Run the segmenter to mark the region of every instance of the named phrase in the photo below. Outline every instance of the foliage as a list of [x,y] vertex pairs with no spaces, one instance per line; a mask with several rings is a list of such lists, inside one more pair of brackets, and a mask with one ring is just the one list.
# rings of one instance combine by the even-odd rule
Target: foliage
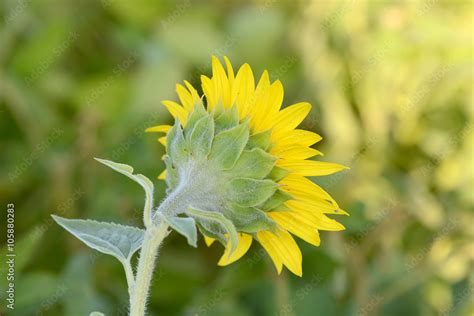
[[[473,102],[472,1],[307,1],[167,1],[163,2],[112,0],[78,2],[69,0],[8,1],[1,7],[5,25],[1,28],[0,113],[1,174],[0,195],[1,205],[16,204],[17,303],[13,314],[0,305],[1,315],[83,315],[97,310],[109,315],[127,315],[126,282],[121,266],[112,258],[95,253],[54,224],[49,213],[68,218],[89,218],[140,227],[144,194],[138,186],[101,167],[91,158],[101,157],[134,165],[141,174],[157,176],[165,167],[160,158],[165,152],[152,135],[143,133],[147,127],[172,121],[159,101],[174,98],[174,83],[188,80],[198,88],[199,73],[210,73],[210,55],[228,55],[236,66],[247,61],[260,73],[267,67],[272,79],[281,79],[285,86],[285,105],[308,100],[314,108],[303,126],[323,135],[322,147],[326,159],[350,166],[351,172],[318,180],[351,216],[341,219],[347,230],[342,233],[323,232],[319,249],[300,243],[304,259],[302,280],[285,272],[278,278],[269,259],[254,246],[247,257],[229,267],[216,266],[222,246],[189,248],[185,238],[173,233],[162,246],[167,255],[160,257],[149,304],[150,315],[439,315],[472,315],[473,262]],[[165,184],[153,178],[157,202],[164,196]],[[4,289],[4,268],[0,283]]]

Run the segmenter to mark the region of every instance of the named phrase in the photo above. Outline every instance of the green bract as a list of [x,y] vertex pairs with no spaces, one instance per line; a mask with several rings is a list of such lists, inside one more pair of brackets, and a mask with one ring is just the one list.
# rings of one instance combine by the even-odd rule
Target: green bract
[[252,135],[247,121],[239,122],[238,113],[235,107],[226,110],[219,105],[212,113],[208,113],[201,104],[197,104],[184,127],[177,119],[167,136],[167,153],[164,157],[166,168],[166,180],[168,187],[168,196],[156,211],[155,219],[159,220],[161,216],[169,217],[186,216],[193,218],[202,234],[218,240],[225,245],[230,239],[231,245],[235,246],[236,232],[255,233],[261,230],[275,230],[276,224],[265,212],[272,210],[285,211],[284,202],[290,198],[288,194],[278,189],[277,181],[286,175],[286,171],[274,166],[277,158],[269,153],[271,130]]

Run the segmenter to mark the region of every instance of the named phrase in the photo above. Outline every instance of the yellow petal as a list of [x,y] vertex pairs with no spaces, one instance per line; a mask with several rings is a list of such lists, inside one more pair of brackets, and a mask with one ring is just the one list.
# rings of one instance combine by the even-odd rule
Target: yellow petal
[[317,230],[314,226],[308,225],[308,222],[304,222],[297,218],[292,215],[292,212],[269,212],[268,215],[278,223],[278,225],[282,227],[305,241],[315,246],[320,246],[320,239],[319,234]]
[[226,65],[228,79],[231,87],[235,79],[233,68],[231,63],[227,56],[224,56],[224,60]]
[[289,174],[279,182],[281,189],[299,198],[316,199],[321,199],[330,201],[334,205],[339,208],[337,203],[328,193],[315,183],[308,179],[302,176],[294,174]]
[[279,112],[283,100],[284,92],[283,86],[281,82],[277,79],[270,87],[269,97],[267,103],[265,107],[265,111],[266,113],[262,121],[260,126],[261,130],[266,130],[272,127],[274,122],[275,118]]
[[217,97],[218,97],[215,91],[215,89],[213,81],[209,78],[203,75],[201,77],[202,88],[207,101],[207,109],[208,111],[212,111],[217,102]]
[[165,136],[158,138],[158,140],[162,145],[166,147],[166,136]]
[[145,132],[162,132],[166,133],[170,130],[172,126],[168,125],[156,125],[158,126],[151,127],[146,129]]
[[318,199],[308,199],[304,197],[301,200],[298,196],[294,196],[295,198],[294,200],[290,200],[285,202],[286,206],[292,209],[298,209],[306,211],[315,212],[322,214],[330,214],[345,215],[349,215],[345,211],[339,208],[327,201]]
[[186,111],[190,112],[194,109],[194,104],[193,99],[191,94],[185,87],[180,84],[176,84],[176,91],[181,102],[181,103]]
[[318,212],[305,211],[296,208],[292,208],[292,214],[294,217],[315,227],[319,230],[334,231],[340,231],[346,229],[343,225],[336,221],[326,216],[327,215],[316,213]]
[[269,255],[273,262],[278,273],[279,274],[281,273],[283,264],[279,253],[276,248],[273,244],[273,234],[270,232],[264,231],[261,231],[257,232],[257,239],[262,246]]
[[308,199],[306,200],[295,199],[293,200],[289,200],[284,204],[286,205],[290,208],[299,208],[305,210],[323,213],[329,212],[328,213],[332,212],[336,209],[334,205],[326,201],[313,199],[312,201]]
[[167,179],[166,178],[166,169],[163,171],[162,171],[158,177],[158,179],[163,180]]
[[316,216],[319,223],[315,226],[320,230],[333,231],[338,231],[345,230],[345,226],[335,220],[330,218],[323,214],[314,213],[314,216]]
[[268,112],[267,106],[270,95],[270,86],[269,75],[267,70],[265,70],[262,75],[257,85],[255,92],[255,97],[249,105],[250,107],[250,116],[251,118],[250,123],[250,127],[257,133],[264,130],[261,128],[261,124]]
[[236,96],[236,102],[239,112],[240,118],[242,119],[246,117],[249,112],[249,104],[254,97],[255,89],[255,85],[253,73],[249,65],[244,63],[239,70],[236,76],[235,83],[233,86],[234,92]]
[[272,140],[277,139],[287,131],[291,130],[297,127],[301,123],[311,110],[311,104],[304,102],[289,106],[285,108],[276,115],[273,128],[274,128],[274,132],[272,135]]
[[304,160],[318,155],[322,155],[321,151],[305,146],[303,146],[296,144],[290,145],[283,147],[278,147],[272,148],[271,153],[275,156],[280,158],[291,159],[300,159]]
[[280,80],[275,80],[277,81],[273,82],[270,88],[271,95],[271,99],[269,101],[269,109],[270,113],[274,114],[278,114],[280,110],[284,96],[284,89],[282,84]]
[[276,161],[276,165],[278,166],[292,171],[296,174],[304,176],[322,176],[332,174],[337,172],[348,168],[342,165],[334,163],[320,161],[304,160],[289,160],[281,159]]
[[188,113],[182,106],[175,102],[166,100],[161,103],[167,108],[169,112],[174,118],[178,118],[182,124],[185,124],[187,119]]
[[278,139],[275,139],[274,147],[284,147],[290,145],[297,144],[303,146],[310,146],[320,141],[322,138],[321,136],[313,132],[308,131],[299,129],[294,129],[296,130],[291,130],[282,134]]
[[204,235],[204,240],[206,244],[208,247],[212,245],[215,240],[215,239],[212,238]]
[[238,242],[237,247],[233,253],[229,256],[230,250],[231,249],[230,244],[230,240],[228,243],[223,254],[218,263],[219,266],[224,266],[232,263],[236,261],[242,257],[248,250],[250,247],[252,243],[252,236],[247,234],[242,233],[238,233]]
[[200,102],[201,99],[197,91],[188,81],[184,80],[184,82],[188,90],[190,91],[193,102],[193,107],[196,103]]
[[[277,263],[280,262],[284,264],[288,269],[296,275],[302,276],[302,255],[298,246],[291,235],[286,230],[280,229],[277,235],[267,231],[261,231],[257,233],[258,240],[267,251],[274,262],[278,269]],[[274,257],[279,259],[275,261]],[[264,241],[262,242],[262,237]]]
[[225,108],[229,108],[232,104],[231,95],[231,91],[229,86],[229,82],[223,67],[217,57],[212,56],[212,71],[213,75],[212,80],[214,83],[214,88],[216,92],[217,96],[217,103],[221,99]]
[[233,68],[231,63],[227,56],[224,56],[224,60],[226,65],[228,81],[229,85],[230,100],[230,104],[231,106],[235,104],[237,93],[235,86],[235,76]]

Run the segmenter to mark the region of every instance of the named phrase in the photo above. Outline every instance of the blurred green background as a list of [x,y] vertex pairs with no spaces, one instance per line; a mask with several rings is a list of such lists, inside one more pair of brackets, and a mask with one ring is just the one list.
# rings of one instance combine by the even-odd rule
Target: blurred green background
[[[186,79],[199,88],[199,74],[210,74],[210,55],[229,56],[236,67],[248,61],[258,77],[267,68],[272,80],[280,79],[285,87],[285,105],[308,100],[314,108],[302,127],[320,133],[325,139],[316,147],[326,153],[324,159],[351,166],[350,172],[314,179],[331,193],[352,216],[339,218],[348,230],[339,233],[321,232],[322,244],[318,249],[299,241],[303,254],[303,279],[284,271],[278,278],[273,265],[258,245],[241,260],[226,268],[215,266],[222,250],[220,246],[191,248],[175,232],[166,240],[155,274],[148,314],[154,315],[474,315],[473,174],[473,1],[460,1],[329,1],[194,1],[108,0],[98,1],[46,0],[5,0],[2,4],[0,91],[0,197],[3,207],[14,202],[16,211],[16,310],[8,313],[5,307],[5,249],[2,245],[1,315],[86,315],[95,309],[110,315],[126,315],[128,294],[122,267],[114,258],[96,253],[52,222],[50,213],[72,218],[91,218],[140,225],[143,194],[139,186],[92,160],[96,156],[133,165],[140,172],[154,179],[164,167],[160,158],[164,151],[154,135],[143,133],[145,128],[172,120],[159,102],[164,99],[176,100],[174,84]],[[157,198],[163,197],[165,185],[156,179]],[[0,241],[5,244],[5,215],[3,219]]]

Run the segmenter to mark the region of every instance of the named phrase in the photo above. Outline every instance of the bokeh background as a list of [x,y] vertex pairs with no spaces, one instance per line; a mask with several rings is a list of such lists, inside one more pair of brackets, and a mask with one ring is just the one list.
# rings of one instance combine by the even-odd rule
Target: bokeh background
[[[324,159],[348,165],[352,170],[335,175],[313,179],[331,193],[352,216],[339,218],[348,229],[342,232],[322,232],[322,244],[318,249],[299,241],[303,254],[303,279],[284,271],[279,277],[268,257],[255,244],[247,256],[227,268],[215,266],[222,250],[221,246],[189,248],[184,238],[173,233],[165,242],[155,274],[148,314],[154,315],[474,315],[473,174],[473,1],[387,1],[327,0],[301,1],[197,1],[107,0],[99,1],[47,0],[2,0],[0,92],[0,197],[3,207],[14,202],[16,211],[16,310],[9,313],[5,307],[5,246],[1,247],[2,262],[0,315],[86,315],[95,309],[110,315],[126,315],[128,294],[122,267],[114,258],[96,253],[52,222],[50,214],[140,225],[143,194],[139,186],[92,160],[96,156],[133,165],[140,172],[154,179],[163,170],[162,149],[154,134],[144,134],[144,128],[172,121],[159,102],[164,99],[175,99],[174,84],[186,79],[199,87],[199,74],[210,74],[210,55],[229,56],[236,67],[248,61],[258,76],[267,68],[272,80],[280,79],[285,87],[285,105],[308,100],[314,108],[302,127],[320,133],[325,139],[316,147],[326,153]],[[163,198],[165,185],[156,179],[157,198]],[[0,241],[5,245],[5,219],[3,215]]]

